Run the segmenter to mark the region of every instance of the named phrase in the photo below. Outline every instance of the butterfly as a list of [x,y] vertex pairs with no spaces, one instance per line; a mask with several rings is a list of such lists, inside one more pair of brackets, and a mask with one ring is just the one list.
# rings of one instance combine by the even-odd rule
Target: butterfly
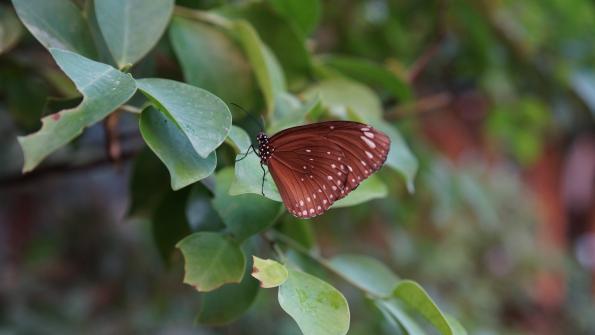
[[349,121],[327,121],[289,128],[275,134],[269,138],[264,132],[260,132],[257,136],[259,150],[255,150],[260,159],[261,166],[266,165],[278,189],[285,206],[292,215],[299,218],[310,218],[324,213],[336,201],[346,196],[364,180],[380,168],[386,160],[390,146],[390,140],[388,136],[368,125]]

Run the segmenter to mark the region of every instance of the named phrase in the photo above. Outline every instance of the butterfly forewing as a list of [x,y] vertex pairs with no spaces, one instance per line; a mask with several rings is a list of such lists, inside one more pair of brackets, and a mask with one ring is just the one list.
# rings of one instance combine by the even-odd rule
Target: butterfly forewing
[[364,124],[346,121],[331,121],[290,128],[276,134],[270,138],[270,147],[275,149],[267,162],[268,167],[279,190],[283,201],[290,213],[301,218],[307,218],[322,214],[336,201],[344,197],[370,175],[381,167],[387,157],[390,141],[386,135]]

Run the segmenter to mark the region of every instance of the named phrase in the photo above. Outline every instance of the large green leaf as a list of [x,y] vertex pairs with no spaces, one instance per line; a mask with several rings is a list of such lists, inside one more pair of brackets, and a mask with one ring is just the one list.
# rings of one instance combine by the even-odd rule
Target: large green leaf
[[307,80],[311,65],[310,54],[306,48],[306,44],[304,36],[295,25],[292,25],[293,21],[285,19],[280,15],[276,13],[268,3],[264,2],[249,2],[243,5],[226,7],[223,11],[226,16],[233,18],[246,20],[252,25],[264,43],[274,54],[290,83],[297,80],[298,83]]
[[252,104],[253,98],[254,82],[250,67],[240,49],[226,34],[212,26],[180,18],[174,18],[170,26],[169,35],[174,50],[179,60],[187,83],[203,88],[218,96],[228,103],[232,102],[247,108]]
[[285,312],[289,314],[297,323],[303,334],[310,335],[341,335],[346,334],[349,328],[350,318],[349,308],[345,297],[337,290],[327,283],[313,276],[300,271],[290,269],[288,279],[279,287],[278,296],[279,303]]
[[163,33],[169,21],[173,8],[174,0],[94,0],[96,16],[100,29],[109,49],[117,64],[121,68],[134,64],[153,48]]
[[269,0],[275,10],[287,20],[294,23],[296,27],[303,35],[307,35],[313,32],[316,27],[321,16],[321,5],[319,0]]
[[216,181],[215,196],[212,203],[225,224],[238,240],[243,240],[268,228],[274,221],[280,213],[280,204],[262,197],[250,194],[246,194],[235,196],[229,195],[229,189],[234,177],[232,168],[227,168],[218,172],[216,176]]
[[70,77],[84,97],[83,101],[78,107],[58,112],[42,119],[42,128],[37,132],[24,137],[18,137],[25,156],[24,172],[30,171],[36,166],[48,155],[69,142],[76,137],[87,127],[101,120],[129,99],[137,91],[134,79],[129,75],[121,72],[108,65],[92,61],[73,52],[57,49],[49,49],[54,58],[63,71]]
[[396,127],[395,127],[383,120],[373,120],[370,124],[385,133],[391,139],[391,143],[386,163],[386,165],[401,173],[404,177],[409,192],[413,192],[415,190],[414,181],[418,168],[418,163],[417,159],[413,154]]
[[222,234],[210,232],[199,232],[188,236],[178,243],[177,246],[181,251],[184,256],[185,262],[185,271],[184,282],[192,286],[200,292],[206,292],[211,291],[227,283],[239,283],[242,279],[245,270],[246,262],[244,254],[237,243]]
[[412,99],[413,95],[412,91],[408,84],[402,79],[380,65],[364,59],[344,56],[334,56],[325,56],[322,60],[325,65],[329,66],[354,79],[375,87],[383,88],[400,101],[408,101]]
[[92,58],[96,57],[96,51],[88,23],[81,10],[70,0],[13,0],[13,4],[20,19],[31,33],[47,48],[55,48],[73,51],[85,56]]
[[415,282],[408,280],[404,280],[399,282],[392,294],[406,305],[419,313],[437,329],[442,335],[460,335],[464,334],[464,328],[462,333],[461,331],[462,327],[457,323],[453,328],[446,317],[422,287]]
[[351,283],[377,297],[386,297],[390,296],[395,288],[399,278],[389,269],[383,264],[377,260],[366,256],[346,254],[333,257],[328,263],[334,271]]
[[286,281],[288,277],[288,271],[286,267],[276,261],[269,259],[263,259],[253,256],[253,270],[251,275],[259,281],[260,281],[262,288],[269,288],[278,287]]
[[330,113],[339,118],[348,118],[349,113],[354,113],[360,120],[367,121],[380,118],[382,113],[382,107],[379,99],[371,89],[355,81],[345,78],[332,78],[323,81],[309,88],[305,93],[307,97],[311,98],[319,95],[324,105],[329,108]]
[[256,77],[265,99],[269,112],[273,111],[275,107],[275,100],[278,94],[286,90],[285,78],[278,62],[273,54],[262,41],[253,26],[245,20],[238,20],[234,22],[232,29],[237,35],[251,64]]
[[225,140],[231,126],[231,114],[226,104],[210,92],[190,85],[167,79],[141,79],[136,81],[140,90],[145,94],[159,107],[162,112],[166,113],[169,117],[184,134],[188,139],[196,152],[205,159]]
[[386,186],[379,177],[375,175],[371,175],[370,177],[365,180],[354,190],[344,198],[339,200],[332,205],[332,208],[348,207],[363,203],[374,199],[383,198],[388,194],[388,190]]
[[177,190],[209,176],[215,169],[217,162],[216,153],[213,151],[206,159],[197,154],[189,140],[175,124],[164,114],[152,107],[148,107],[142,112],[139,123],[141,133],[146,143],[168,168],[171,179],[171,185],[172,189]]
[[1,54],[12,48],[18,41],[22,35],[23,31],[22,26],[16,16],[14,11],[8,6],[0,5],[0,54]]
[[201,298],[201,306],[197,318],[198,323],[212,325],[221,325],[229,323],[241,316],[253,303],[259,291],[258,281],[249,275],[250,268],[246,266],[246,272],[242,280],[239,284],[228,284],[213,291],[203,294]]
[[[238,127],[232,126],[232,130],[230,133],[229,139],[238,152],[236,157],[235,172],[235,179],[229,190],[229,194],[234,195],[239,195],[248,193],[252,193],[261,195],[264,191],[264,196],[272,200],[281,201],[281,198],[276,186],[270,175],[266,166],[260,166],[260,159],[250,147],[251,142],[247,133],[242,129]],[[263,183],[263,167],[267,173]]]

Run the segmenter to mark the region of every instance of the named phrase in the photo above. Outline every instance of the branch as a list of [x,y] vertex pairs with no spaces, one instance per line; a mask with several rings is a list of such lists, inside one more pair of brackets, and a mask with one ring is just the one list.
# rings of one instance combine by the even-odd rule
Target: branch
[[454,99],[453,94],[446,92],[436,94],[418,99],[412,103],[398,106],[391,111],[385,114],[385,118],[389,120],[397,120],[410,117],[421,116],[428,113],[444,109],[450,105]]
[[[53,174],[60,174],[90,170],[101,167],[113,164],[111,160],[107,157],[102,157],[90,161],[80,165],[71,165],[67,163],[58,164],[40,168],[26,174],[11,175],[0,177],[0,188],[10,187],[37,180]],[[120,157],[120,161],[124,161],[135,157],[143,149],[136,149],[127,152],[123,152]]]

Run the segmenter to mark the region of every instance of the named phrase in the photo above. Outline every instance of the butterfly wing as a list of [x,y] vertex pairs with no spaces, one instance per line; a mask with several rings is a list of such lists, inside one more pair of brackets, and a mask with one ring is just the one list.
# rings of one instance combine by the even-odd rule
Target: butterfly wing
[[381,167],[387,157],[390,141],[386,135],[364,124],[346,121],[331,121],[290,128],[274,135],[270,140],[271,145],[275,150],[268,162],[269,170],[279,190],[285,206],[296,217],[307,218],[322,214],[336,201],[344,197],[370,175]]

